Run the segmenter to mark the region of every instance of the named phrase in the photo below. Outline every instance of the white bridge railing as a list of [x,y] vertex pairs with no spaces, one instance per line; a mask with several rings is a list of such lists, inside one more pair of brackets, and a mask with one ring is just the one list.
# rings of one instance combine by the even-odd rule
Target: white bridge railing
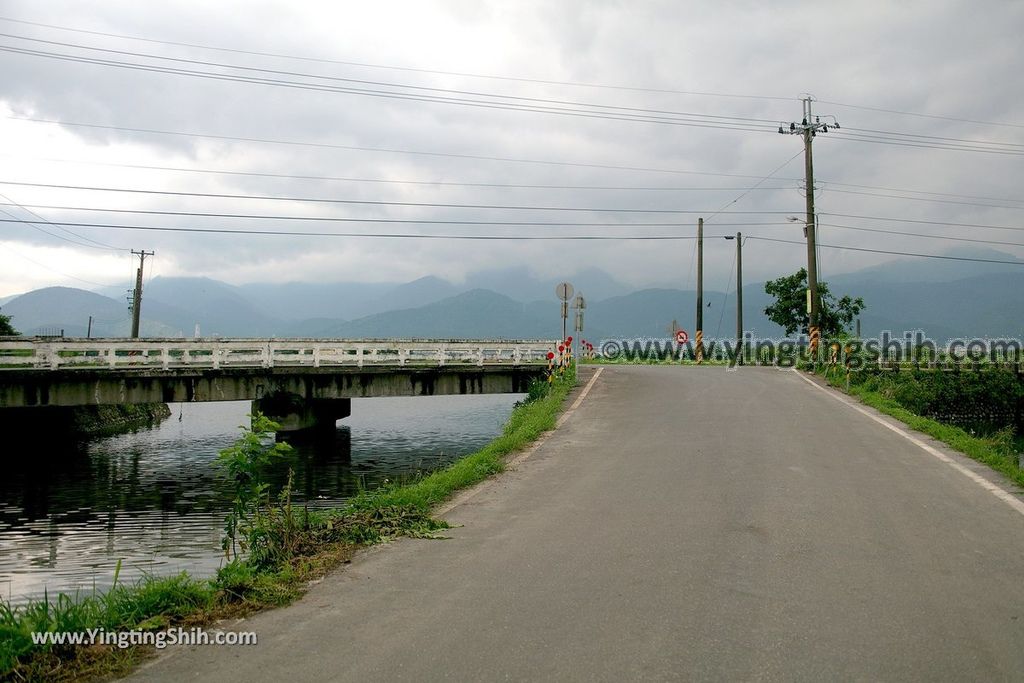
[[0,340],[0,370],[53,370],[98,369],[119,370],[156,369],[161,370],[190,369],[310,367],[380,367],[507,366],[546,365],[548,353],[556,349],[557,342],[538,340],[527,341],[463,340],[336,340],[312,339],[28,339]]

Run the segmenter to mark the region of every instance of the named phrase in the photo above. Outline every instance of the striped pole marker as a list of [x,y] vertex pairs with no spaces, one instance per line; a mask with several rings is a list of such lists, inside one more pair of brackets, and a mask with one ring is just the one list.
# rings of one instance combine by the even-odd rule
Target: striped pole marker
[[820,341],[820,330],[816,325],[809,328],[810,336],[810,353],[812,362],[816,362],[818,355],[818,349]]
[[848,345],[844,349],[844,358],[846,370],[846,385],[847,391],[849,391],[851,378],[852,354],[852,346]]
[[703,330],[697,329],[695,337],[695,355],[697,364],[701,364],[703,361]]

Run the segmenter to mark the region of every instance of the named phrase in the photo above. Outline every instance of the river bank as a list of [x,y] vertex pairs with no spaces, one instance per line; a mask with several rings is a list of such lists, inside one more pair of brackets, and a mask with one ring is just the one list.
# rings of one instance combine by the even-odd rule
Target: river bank
[[480,450],[440,470],[409,482],[390,482],[381,488],[362,492],[342,508],[323,510],[298,509],[286,495],[264,511],[262,530],[275,551],[261,556],[261,561],[237,560],[224,566],[212,580],[198,580],[184,573],[168,578],[145,577],[127,586],[115,586],[109,591],[79,599],[65,595],[19,607],[0,606],[0,668],[10,680],[84,680],[126,672],[148,650],[136,647],[128,649],[32,645],[30,635],[34,631],[84,631],[90,628],[158,630],[174,626],[194,626],[288,603],[303,593],[310,582],[346,561],[356,549],[399,535],[430,536],[446,526],[431,516],[432,508],[456,492],[503,470],[505,458],[526,446],[552,427],[575,381],[571,374],[546,390],[538,389],[529,400],[517,406],[500,436]]
[[113,435],[129,430],[152,425],[170,417],[171,411],[166,403],[148,403],[146,404],[127,404],[87,406],[72,409],[69,426],[73,433],[84,436]]

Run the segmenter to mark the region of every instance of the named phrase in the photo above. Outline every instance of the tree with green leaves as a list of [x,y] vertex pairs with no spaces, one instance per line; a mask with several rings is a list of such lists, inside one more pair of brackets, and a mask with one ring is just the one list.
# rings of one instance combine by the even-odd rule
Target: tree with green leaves
[[12,317],[0,314],[0,336],[17,336],[20,334],[12,325],[10,321]]
[[[809,334],[809,316],[807,312],[807,270],[802,268],[794,274],[766,282],[764,291],[775,298],[775,302],[764,309],[765,316],[784,329],[787,335],[791,335],[798,330],[805,334]],[[859,297],[855,298],[845,295],[837,300],[831,293],[826,282],[818,282],[819,305],[819,327],[824,338],[834,338],[849,330],[854,320],[865,307],[863,299]]]

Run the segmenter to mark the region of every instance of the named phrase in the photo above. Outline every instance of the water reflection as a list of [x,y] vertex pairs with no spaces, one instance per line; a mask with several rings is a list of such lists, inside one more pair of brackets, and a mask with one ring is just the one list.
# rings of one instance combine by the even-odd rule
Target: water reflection
[[[146,572],[165,574],[183,570],[206,576],[219,566],[221,531],[229,493],[216,461],[217,453],[236,439],[250,406],[247,402],[172,404],[172,417],[155,428],[79,443],[39,442],[26,449],[27,456],[6,458],[6,476],[0,479],[0,593],[16,602],[30,595],[109,587],[118,558],[123,560],[122,576],[129,579]],[[284,485],[290,468],[294,472],[293,499],[312,507],[336,505],[362,487],[377,487],[384,479],[399,480],[435,468],[477,448],[498,434],[519,395],[423,397],[354,400],[352,416],[338,423],[338,429],[314,437],[290,440],[294,453],[273,463],[265,473],[275,491]]]

